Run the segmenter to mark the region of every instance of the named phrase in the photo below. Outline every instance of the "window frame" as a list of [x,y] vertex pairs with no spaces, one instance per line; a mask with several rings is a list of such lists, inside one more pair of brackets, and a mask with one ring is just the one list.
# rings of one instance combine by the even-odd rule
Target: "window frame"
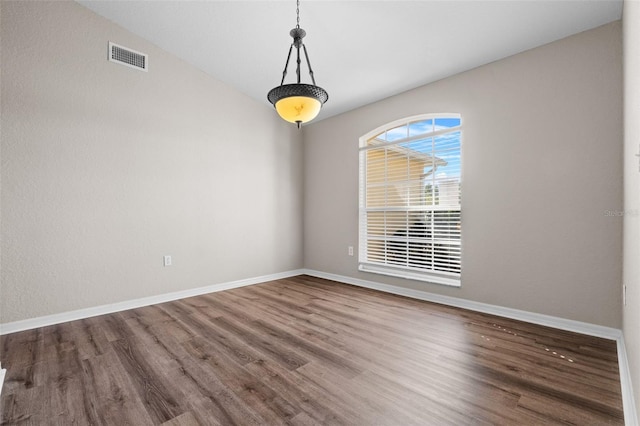
[[[463,198],[462,194],[463,176],[462,164],[463,160],[463,122],[461,113],[428,113],[402,118],[382,125],[360,137],[358,153],[359,159],[359,208],[358,231],[359,235],[358,268],[361,271],[456,287],[461,287],[462,265],[462,210]],[[460,120],[460,125],[444,130],[433,130],[429,133],[424,133],[430,137],[435,137],[439,135],[455,132],[460,132],[459,143],[460,166],[459,193],[460,201],[458,205],[460,226],[460,237],[459,241],[460,247],[460,268],[458,273],[429,269],[421,270],[407,266],[376,263],[369,260],[368,248],[369,238],[367,232],[367,213],[371,210],[366,206],[367,192],[367,165],[366,152],[375,149],[369,146],[369,141],[384,132],[403,126],[408,126],[414,123],[429,120],[435,120],[439,118],[455,118]],[[398,207],[390,207],[384,206],[385,211],[396,211]],[[410,205],[401,210],[409,214],[412,210]],[[428,210],[435,212],[443,209],[433,208]],[[390,142],[389,146],[394,145],[394,142]],[[387,236],[384,241],[388,244]],[[406,249],[407,256],[410,248]],[[406,136],[409,140],[413,136]]]

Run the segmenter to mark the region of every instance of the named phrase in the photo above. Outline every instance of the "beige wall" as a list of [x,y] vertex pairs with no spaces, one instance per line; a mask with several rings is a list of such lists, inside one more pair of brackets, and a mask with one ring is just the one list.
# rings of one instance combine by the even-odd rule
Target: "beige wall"
[[[300,133],[277,117],[272,109],[256,102],[73,2],[2,2],[1,27],[2,224],[1,323],[290,270],[302,267],[302,153]],[[149,54],[150,71],[145,73],[106,61],[108,40]],[[173,267],[162,267],[162,255],[173,255]]]
[[636,407],[640,408],[640,173],[639,168],[640,159],[636,156],[640,151],[640,2],[626,0],[623,9],[624,61],[624,120],[625,124],[624,129],[624,202],[624,269],[623,281],[627,287],[627,302],[623,309],[623,329],[632,378],[632,382],[635,395]]
[[[622,210],[622,60],[621,23],[617,22],[564,39],[305,127],[304,264],[310,269],[380,282],[612,327],[621,327],[621,279],[622,218],[604,212]],[[461,289],[358,272],[357,256],[347,256],[347,246],[358,246],[358,138],[383,124],[412,115],[442,112],[461,112],[463,121],[463,266]]]

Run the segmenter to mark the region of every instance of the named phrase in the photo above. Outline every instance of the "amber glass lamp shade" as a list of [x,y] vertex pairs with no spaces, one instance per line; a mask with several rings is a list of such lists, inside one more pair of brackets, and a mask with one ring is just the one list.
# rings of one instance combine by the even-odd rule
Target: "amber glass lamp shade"
[[300,84],[290,84],[278,86],[270,91],[268,95],[268,100],[273,104],[281,118],[292,123],[300,124],[308,122],[314,119],[319,113],[323,104],[328,100],[328,95],[326,91],[318,86],[298,83]]
[[284,98],[275,103],[275,107],[280,117],[286,121],[293,123],[305,123],[314,119],[319,113],[322,105],[317,99],[308,97],[298,96],[294,96],[290,97]]

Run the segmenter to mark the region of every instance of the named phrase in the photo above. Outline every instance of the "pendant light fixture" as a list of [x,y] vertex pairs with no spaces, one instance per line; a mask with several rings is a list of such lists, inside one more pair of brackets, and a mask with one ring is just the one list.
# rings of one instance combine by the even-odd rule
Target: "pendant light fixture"
[[[311,66],[306,47],[302,40],[307,33],[300,27],[299,0],[297,0],[297,26],[288,33],[294,39],[289,50],[284,69],[280,86],[273,88],[267,95],[269,102],[273,104],[281,118],[292,123],[296,123],[299,129],[301,124],[313,120],[318,114],[322,106],[328,99],[328,93],[322,88],[316,85],[314,75]],[[296,60],[297,64],[296,68],[297,82],[292,84],[284,84],[285,79],[292,51],[295,46],[297,59]],[[305,84],[301,83],[301,72],[300,68],[301,62],[300,50],[301,46],[303,50],[312,84]]]

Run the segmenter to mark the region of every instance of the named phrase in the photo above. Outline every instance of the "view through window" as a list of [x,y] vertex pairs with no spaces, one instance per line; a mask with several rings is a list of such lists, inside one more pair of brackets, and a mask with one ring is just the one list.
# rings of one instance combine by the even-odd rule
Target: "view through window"
[[461,145],[462,133],[461,118],[459,114],[429,114],[393,123],[368,134],[360,139],[360,270],[459,286],[461,267]]

